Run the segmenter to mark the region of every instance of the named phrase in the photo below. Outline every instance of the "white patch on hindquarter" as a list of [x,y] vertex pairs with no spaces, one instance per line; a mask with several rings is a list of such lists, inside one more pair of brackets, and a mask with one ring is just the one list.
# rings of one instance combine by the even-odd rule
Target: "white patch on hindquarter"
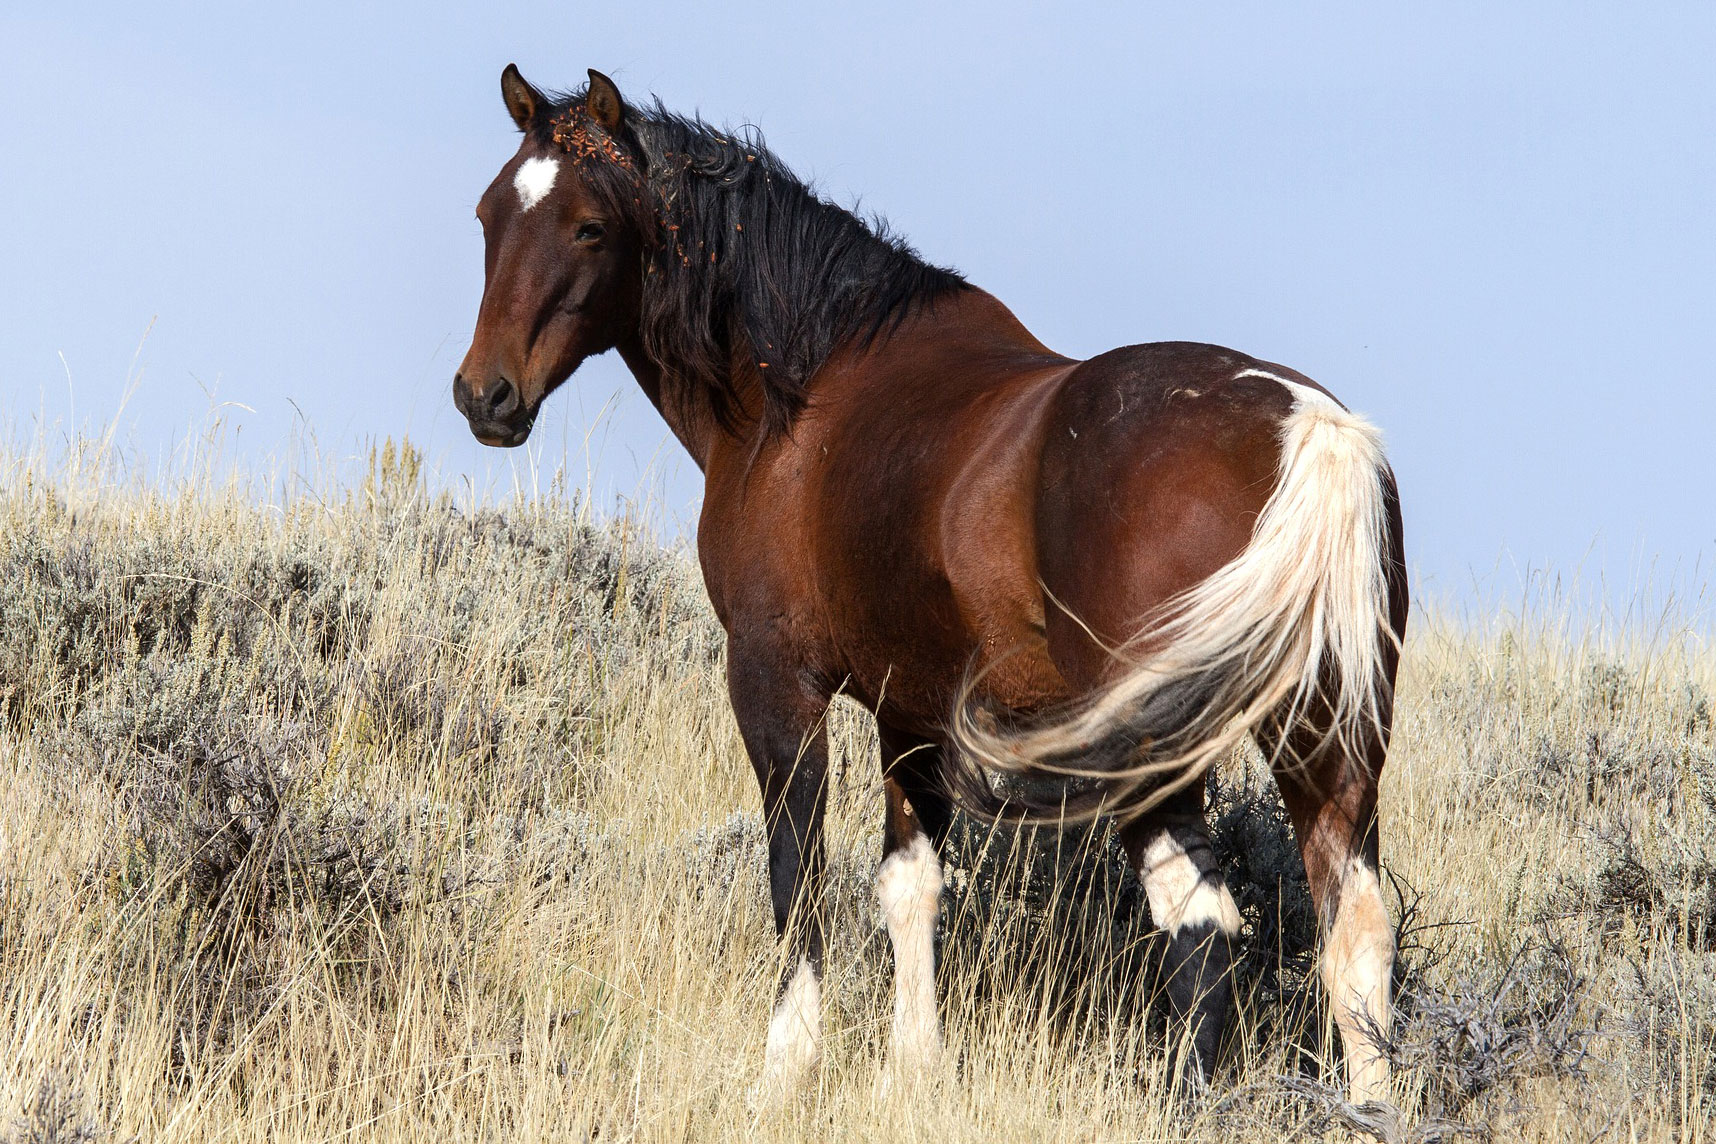
[[1317,409],[1324,413],[1355,422],[1356,418],[1349,414],[1329,395],[1311,386],[1285,378],[1265,370],[1249,368],[1235,374],[1232,380],[1254,377],[1274,381],[1287,389],[1294,402],[1294,413],[1302,415],[1306,410]]
[[819,1055],[821,1006],[820,983],[809,961],[802,960],[776,1006],[767,1034],[763,1086],[765,1090],[778,1094],[795,1086],[816,1063]]
[[909,845],[887,856],[878,872],[876,889],[895,955],[895,1010],[892,1024],[895,1061],[927,1062],[939,1054],[941,1044],[934,985],[934,934],[943,882],[941,864],[927,836],[919,833]]
[[1154,922],[1173,938],[1186,926],[1213,923],[1229,936],[1238,934],[1241,922],[1237,907],[1224,883],[1212,884],[1204,878],[1171,832],[1164,830],[1146,847],[1140,872]]
[[1274,381],[1287,386],[1295,386],[1299,388],[1306,388],[1301,385],[1264,370],[1253,368],[1247,368],[1236,373],[1231,380],[1238,380],[1250,377],[1256,377]]
[[522,163],[515,174],[513,184],[520,198],[522,210],[528,211],[548,195],[555,183],[560,165],[558,159],[533,157]]
[[1386,1035],[1391,1017],[1390,987],[1394,954],[1393,934],[1375,869],[1355,857],[1343,868],[1336,914],[1328,930],[1322,968],[1325,986],[1333,1003],[1335,1021],[1340,1030],[1353,1103],[1389,1099],[1389,1066],[1370,1036],[1371,1026]]

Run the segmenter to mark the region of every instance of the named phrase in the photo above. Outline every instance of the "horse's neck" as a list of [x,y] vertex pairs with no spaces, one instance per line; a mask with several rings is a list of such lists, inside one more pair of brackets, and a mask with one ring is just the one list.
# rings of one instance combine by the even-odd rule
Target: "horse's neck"
[[[987,292],[975,288],[938,298],[933,304],[918,308],[899,325],[859,351],[847,346],[830,355],[830,364],[855,351],[885,369],[888,356],[920,354],[926,341],[940,343],[945,350],[959,347],[980,357],[1053,358],[1058,356],[1041,343],[1006,306]],[[713,397],[702,386],[672,378],[643,350],[640,338],[622,342],[617,348],[642,389],[701,470],[707,471],[711,454],[735,430],[723,426],[714,411]],[[760,379],[746,354],[735,354],[732,379],[737,401],[730,401],[728,423],[749,441],[763,415],[765,399]]]
[[[622,341],[616,348],[646,396],[656,408],[672,432],[702,470],[707,470],[710,453],[723,429],[715,415],[712,396],[701,386],[672,379],[643,349],[640,337]],[[740,416],[750,414],[753,403],[758,411],[761,407],[760,387],[754,396],[741,388]]]

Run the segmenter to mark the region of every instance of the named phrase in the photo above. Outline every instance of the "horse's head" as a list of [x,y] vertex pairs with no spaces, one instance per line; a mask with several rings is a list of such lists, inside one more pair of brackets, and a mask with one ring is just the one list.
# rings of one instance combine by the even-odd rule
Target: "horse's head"
[[482,196],[476,211],[485,233],[485,286],[472,344],[452,383],[454,402],[482,443],[510,447],[525,442],[545,396],[565,381],[586,357],[608,351],[638,329],[642,273],[640,211],[647,197],[633,147],[628,145],[624,106],[614,83],[593,70],[585,96],[553,104],[508,64],[501,79],[508,112],[524,136],[520,147]]

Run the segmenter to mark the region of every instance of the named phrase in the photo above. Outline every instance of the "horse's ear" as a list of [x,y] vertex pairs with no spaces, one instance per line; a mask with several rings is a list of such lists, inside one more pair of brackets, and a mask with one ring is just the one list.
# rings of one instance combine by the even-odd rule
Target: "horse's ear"
[[624,113],[624,104],[617,88],[613,81],[603,74],[593,69],[588,69],[589,84],[586,100],[586,110],[604,130],[613,133],[619,129]]
[[521,131],[529,129],[539,109],[545,106],[546,101],[542,94],[523,78],[515,64],[509,63],[503,71],[501,79],[502,94],[510,116]]

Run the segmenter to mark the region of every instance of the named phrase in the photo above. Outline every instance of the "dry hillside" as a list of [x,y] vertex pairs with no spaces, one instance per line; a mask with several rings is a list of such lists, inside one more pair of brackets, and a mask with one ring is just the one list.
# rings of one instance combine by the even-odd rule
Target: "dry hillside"
[[1152,994],[1153,939],[1140,895],[1104,834],[1022,836],[962,826],[943,916],[941,988],[954,1068],[880,1089],[891,971],[869,883],[879,859],[880,800],[873,733],[857,711],[836,712],[827,1058],[817,1087],[783,1113],[759,1117],[749,1106],[776,969],[756,793],[724,699],[721,642],[690,559],[559,495],[481,508],[425,492],[415,453],[386,446],[356,480],[215,480],[195,466],[150,480],[128,477],[92,446],[61,462],[15,449],[0,468],[0,1141],[494,1140],[1233,1140],[1341,1138],[1363,1121],[1390,1139],[1716,1140],[1716,655],[1672,618],[1586,631],[1550,603],[1467,623],[1416,614],[1404,665],[1397,741],[1385,784],[1384,859],[1397,890],[1402,950],[1399,1117],[1342,1105],[1310,962],[1308,901],[1271,787],[1238,757],[1215,780],[1217,831],[1248,929],[1244,1019],[1213,1092],[1170,1092]]

